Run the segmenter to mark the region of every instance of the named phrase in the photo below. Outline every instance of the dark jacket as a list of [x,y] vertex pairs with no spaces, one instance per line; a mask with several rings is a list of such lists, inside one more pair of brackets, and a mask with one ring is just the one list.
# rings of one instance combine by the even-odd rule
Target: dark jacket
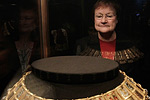
[[[132,40],[127,37],[126,37],[122,35],[117,34],[116,43],[115,59],[114,60],[119,63],[119,67],[122,71],[126,72],[126,74],[134,78],[137,76],[135,76],[136,74],[134,73],[139,73],[140,68],[142,64],[142,59],[144,55],[136,46],[136,44],[134,44]],[[93,36],[90,36],[89,40],[88,40],[86,48],[78,55],[85,56],[92,56],[101,57],[101,52],[99,40],[97,35]]]

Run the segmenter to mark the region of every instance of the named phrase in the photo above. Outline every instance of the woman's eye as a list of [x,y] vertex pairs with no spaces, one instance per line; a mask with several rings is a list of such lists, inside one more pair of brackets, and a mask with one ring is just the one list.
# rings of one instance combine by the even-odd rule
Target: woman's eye
[[107,15],[108,18],[112,18],[114,16],[112,15]]
[[102,18],[102,16],[95,16],[98,18]]
[[107,17],[112,18],[114,16],[109,16]]

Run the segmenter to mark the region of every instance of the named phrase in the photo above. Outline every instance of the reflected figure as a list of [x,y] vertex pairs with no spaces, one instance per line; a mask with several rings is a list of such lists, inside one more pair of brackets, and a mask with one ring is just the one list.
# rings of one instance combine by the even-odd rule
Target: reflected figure
[[35,2],[27,0],[23,0],[25,1],[21,1],[19,11],[19,16],[18,27],[18,31],[17,33],[18,37],[16,41],[15,42],[18,53],[22,67],[22,70],[23,72],[27,70],[27,68],[28,64],[37,59],[40,58],[40,49],[39,42],[40,44],[38,25],[38,19],[37,15],[38,17],[37,8]]

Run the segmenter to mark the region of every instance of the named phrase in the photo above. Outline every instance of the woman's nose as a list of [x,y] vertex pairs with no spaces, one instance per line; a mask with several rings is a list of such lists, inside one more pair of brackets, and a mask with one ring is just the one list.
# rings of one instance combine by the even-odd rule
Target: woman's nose
[[108,22],[106,21],[108,21],[106,17],[102,17],[101,22],[102,23],[104,24]]

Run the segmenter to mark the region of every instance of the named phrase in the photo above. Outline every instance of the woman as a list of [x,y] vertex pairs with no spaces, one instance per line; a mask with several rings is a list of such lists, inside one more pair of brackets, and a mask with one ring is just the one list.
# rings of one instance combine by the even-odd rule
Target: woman
[[[127,74],[128,75],[134,78],[135,72],[138,71],[138,67],[139,63],[136,62],[141,60],[138,60],[143,57],[143,53],[139,51],[131,41],[120,33],[116,31],[116,27],[118,23],[120,8],[118,3],[114,0],[99,0],[95,3],[94,8],[94,26],[96,31],[97,32],[93,31],[90,39],[87,45],[87,48],[80,53],[80,55],[85,56],[99,56],[104,58],[113,60],[117,61],[120,65],[120,69],[126,72]],[[95,34],[96,32],[96,36]]]
[[[116,39],[116,33],[115,29],[116,25],[118,22],[117,15],[117,11],[114,9],[117,9],[117,6],[115,5],[109,6],[108,7],[109,3],[105,5],[105,4],[103,3],[97,3],[95,6],[94,18],[95,18],[94,20],[95,24],[95,28],[98,32],[98,36],[100,44],[101,51],[102,53],[102,57],[114,60],[115,53]],[[100,7],[99,7],[100,5],[102,6]],[[103,4],[104,4],[103,6],[102,4]]]
[[34,2],[30,1],[29,2],[25,0],[26,1],[21,2],[21,4],[19,10],[19,15],[18,30],[16,38],[17,37],[18,37],[15,42],[18,53],[22,67],[22,72],[26,71],[27,69],[28,64],[35,60],[36,60],[40,58],[40,47],[38,25],[38,20],[37,16],[38,16],[36,7],[34,6],[35,4]]

